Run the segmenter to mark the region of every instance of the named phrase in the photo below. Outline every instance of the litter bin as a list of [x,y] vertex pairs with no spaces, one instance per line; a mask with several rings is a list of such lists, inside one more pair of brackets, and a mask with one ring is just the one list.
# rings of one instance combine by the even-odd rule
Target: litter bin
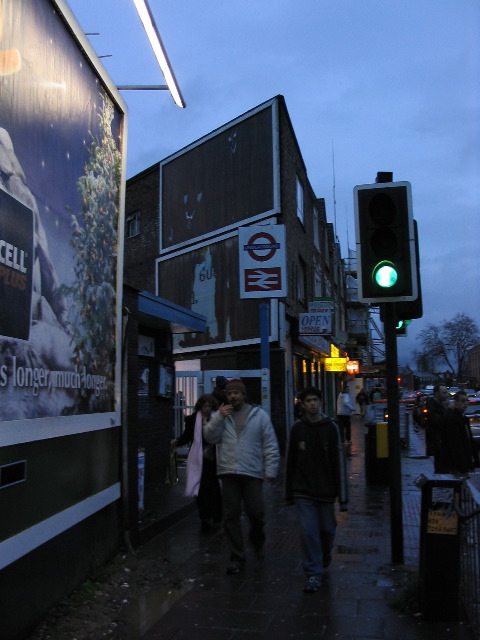
[[388,434],[388,424],[385,422],[370,422],[365,425],[367,429],[365,436],[365,466],[366,482],[370,484],[388,484],[389,480]]
[[426,619],[445,620],[458,620],[460,615],[460,598],[459,594],[460,576],[460,547],[459,518],[454,505],[459,505],[462,484],[463,480],[449,474],[436,474],[426,475],[422,474],[414,483],[422,490],[420,542],[420,576],[419,595],[421,611]]

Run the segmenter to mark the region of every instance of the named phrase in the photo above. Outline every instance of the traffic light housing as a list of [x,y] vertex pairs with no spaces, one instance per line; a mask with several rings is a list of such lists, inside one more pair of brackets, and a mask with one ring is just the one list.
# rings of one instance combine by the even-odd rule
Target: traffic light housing
[[409,182],[391,182],[356,186],[354,192],[357,254],[358,290],[359,301],[369,303],[413,301],[418,298],[418,280],[414,225],[412,209],[411,186]]
[[407,328],[410,323],[411,323],[411,320],[400,320],[397,322],[396,329],[396,333],[397,337],[400,336],[406,336],[407,334]]

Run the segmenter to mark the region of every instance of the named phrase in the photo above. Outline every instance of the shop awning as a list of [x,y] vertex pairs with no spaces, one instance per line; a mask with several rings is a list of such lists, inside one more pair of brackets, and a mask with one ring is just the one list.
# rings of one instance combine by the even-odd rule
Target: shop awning
[[183,333],[205,332],[207,320],[205,316],[196,313],[183,307],[145,291],[140,291],[138,294],[138,306],[139,322],[146,326],[167,330],[174,334]]

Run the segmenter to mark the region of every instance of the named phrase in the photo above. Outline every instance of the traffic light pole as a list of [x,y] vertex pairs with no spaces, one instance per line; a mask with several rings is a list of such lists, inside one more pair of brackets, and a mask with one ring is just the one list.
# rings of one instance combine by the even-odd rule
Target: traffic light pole
[[392,562],[402,564],[404,560],[404,551],[402,491],[400,443],[400,417],[399,410],[398,369],[396,323],[396,302],[386,302],[384,306],[384,326],[385,338],[388,423],[390,498],[391,546],[391,554]]

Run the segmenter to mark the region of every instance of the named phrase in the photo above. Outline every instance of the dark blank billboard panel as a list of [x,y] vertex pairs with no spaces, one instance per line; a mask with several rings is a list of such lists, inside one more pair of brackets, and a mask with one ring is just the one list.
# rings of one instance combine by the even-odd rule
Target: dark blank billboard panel
[[239,289],[238,238],[232,237],[158,263],[159,295],[180,305],[206,316],[207,320],[207,331],[203,334],[183,334],[176,337],[177,341],[176,347],[188,347],[227,343],[235,341],[250,340],[259,337],[259,306],[256,300],[240,300]]
[[161,164],[161,209],[162,251],[191,240],[230,226],[263,213],[274,212],[273,112],[272,103],[266,107],[227,128]]

